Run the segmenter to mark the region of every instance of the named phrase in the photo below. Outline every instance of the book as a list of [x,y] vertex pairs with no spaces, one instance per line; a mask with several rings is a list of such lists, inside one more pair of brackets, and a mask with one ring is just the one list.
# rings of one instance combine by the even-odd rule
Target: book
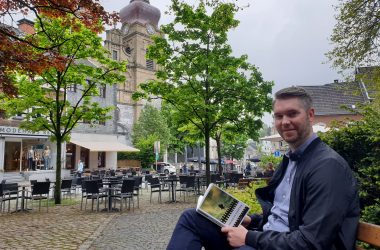
[[211,182],[203,196],[199,196],[196,208],[197,212],[218,225],[222,227],[225,226],[232,226],[236,227],[240,225],[244,217],[249,212],[249,206],[242,202],[238,200],[234,197]]

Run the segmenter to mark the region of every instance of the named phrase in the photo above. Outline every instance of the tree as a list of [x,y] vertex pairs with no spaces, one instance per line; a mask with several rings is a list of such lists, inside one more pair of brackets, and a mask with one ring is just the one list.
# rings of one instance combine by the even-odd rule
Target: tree
[[[380,26],[379,18],[380,12],[380,3],[376,0],[341,0],[340,4],[335,8],[339,11],[336,17],[337,22],[330,38],[333,44],[333,49],[326,54],[330,61],[332,61],[334,67],[343,72],[354,68],[366,66],[378,66],[380,62],[379,50]],[[377,68],[377,79],[376,83],[379,85],[380,70]]]
[[227,43],[228,31],[236,27],[239,22],[233,17],[239,8],[235,4],[217,0],[201,0],[197,6],[191,6],[179,0],[173,0],[169,10],[176,16],[173,22],[160,28],[167,37],[157,36],[153,38],[154,44],[149,48],[148,57],[155,60],[163,68],[156,73],[157,79],[140,85],[142,92],[134,94],[135,98],[146,98],[150,96],[158,96],[173,106],[183,128],[191,124],[203,135],[206,152],[206,171],[207,181],[210,182],[210,155],[209,148],[211,135],[218,125],[241,120],[249,120],[252,127],[259,129],[261,121],[257,118],[270,109],[271,101],[268,95],[271,91],[272,83],[264,81],[258,70],[252,65],[247,62],[247,56],[236,57],[232,56],[232,49]]
[[141,150],[138,154],[140,156],[139,159],[142,163],[142,165],[146,167],[153,163],[155,160],[154,150],[153,146],[155,141],[160,141],[160,149],[166,149],[171,141],[171,137],[170,130],[168,126],[165,118],[159,110],[150,105],[146,105],[141,114],[138,120],[133,126],[133,132],[132,137],[133,143]]
[[222,142],[223,146],[221,152],[222,150],[222,155],[226,156],[230,159],[235,159],[239,160],[243,158],[245,150],[247,146],[247,142],[248,138],[245,134],[233,134],[225,137]]
[[357,121],[353,121],[347,124],[337,124],[336,129],[332,129],[326,133],[322,134],[321,138],[335,150],[344,158],[345,158],[355,173],[358,179],[360,187],[360,195],[362,211],[362,216],[368,219],[370,218],[372,223],[380,224],[380,210],[379,208],[380,202],[379,196],[380,190],[380,122],[378,118],[380,114],[380,110],[373,105],[363,107],[361,114],[364,119]]
[[[20,127],[33,131],[48,131],[52,133],[52,139],[56,141],[57,151],[56,181],[54,197],[56,205],[61,203],[61,161],[62,143],[68,140],[71,132],[78,122],[85,120],[93,124],[97,122],[103,122],[111,117],[109,112],[113,109],[109,107],[102,107],[99,103],[92,101],[93,97],[99,95],[99,89],[124,81],[126,79],[121,72],[125,70],[126,64],[117,62],[108,58],[107,51],[103,48],[101,39],[93,30],[89,29],[78,20],[68,26],[65,18],[51,18],[40,15],[41,20],[35,25],[36,33],[33,37],[35,44],[43,48],[54,47],[54,55],[64,58],[65,64],[41,70],[39,75],[30,77],[29,71],[22,71],[19,67],[12,71],[8,69],[9,78],[17,89],[17,98],[3,94],[0,103],[0,108],[7,110],[7,116],[25,112],[25,120],[21,123]],[[68,91],[77,88],[78,99],[69,99]]]
[[[7,20],[14,22],[14,18],[19,14],[30,15],[40,27],[39,33],[44,33],[45,29],[42,16],[53,18],[61,18],[65,26],[69,26],[75,29],[78,22],[97,33],[103,30],[103,24],[110,24],[114,23],[119,19],[116,13],[108,14],[97,0],[72,0],[68,1],[56,0],[31,0],[27,1],[21,0],[0,0],[0,17],[2,21]],[[30,75],[37,75],[46,69],[53,67],[63,68],[68,59],[56,53],[56,47],[60,44],[47,44],[43,45],[36,39],[39,34],[28,36],[21,35],[17,30],[10,26],[1,23],[0,28],[0,91],[12,96],[17,95],[17,90],[8,77],[8,71],[18,69],[26,72]]]

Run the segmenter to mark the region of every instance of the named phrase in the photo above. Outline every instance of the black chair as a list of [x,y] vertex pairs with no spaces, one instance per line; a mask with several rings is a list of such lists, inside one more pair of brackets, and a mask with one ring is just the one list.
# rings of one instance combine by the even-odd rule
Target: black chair
[[71,179],[63,179],[61,183],[61,190],[62,196],[65,194],[70,196],[70,200],[71,199],[71,195],[72,185],[73,180]]
[[158,200],[160,204],[162,200],[162,192],[169,192],[169,188],[165,189],[161,183],[160,182],[159,178],[152,178],[150,184],[151,182],[151,189],[150,200],[150,204],[152,201],[152,197],[153,193],[159,193]]
[[185,190],[185,195],[189,195],[190,192],[193,192],[195,198],[196,198],[195,194],[196,192],[196,188],[197,190],[195,183],[195,176],[188,176],[186,179],[186,187],[184,188]]
[[[2,201],[4,204],[5,206],[5,202],[8,201],[8,212],[10,212],[11,201],[14,200],[16,200],[16,212],[18,208],[19,191],[17,183],[5,183],[1,185],[3,190],[2,191],[3,195]],[[5,207],[4,205],[3,210],[4,212]]]
[[34,184],[37,183],[37,180],[30,180],[31,186],[32,188]]
[[134,196],[138,197],[137,198],[137,202],[138,206],[139,209],[139,199],[140,191],[142,187],[142,178],[144,177],[140,176],[134,176],[133,179],[135,180],[134,189]]
[[148,185],[150,185],[150,180],[154,177],[150,174],[146,174],[145,177],[145,185],[146,189],[148,189]]
[[81,207],[81,211],[84,197],[86,200],[85,205],[85,209],[86,211],[87,204],[87,200],[90,199],[91,199],[92,203],[92,212],[93,210],[93,206],[95,198],[97,201],[97,211],[99,211],[99,199],[102,198],[106,198],[108,195],[105,193],[100,191],[99,187],[98,180],[92,180],[88,181],[84,181],[84,190],[82,190],[82,193],[84,192],[86,193],[84,195],[82,194]]
[[3,192],[3,183],[0,183],[0,211],[3,211],[4,195]]
[[239,179],[243,178],[243,174],[241,173],[242,174],[236,173],[231,173],[229,182],[228,183],[229,186],[236,187],[238,186]]
[[37,182],[33,184],[31,193],[29,194],[31,195],[26,198],[29,199],[30,199],[32,204],[32,210],[33,208],[33,202],[36,200],[40,201],[39,202],[39,212],[41,208],[41,201],[45,199],[46,199],[46,203],[47,211],[48,213],[48,204],[50,189],[50,182]]
[[176,192],[180,192],[180,197],[182,192],[183,194],[184,192],[184,202],[185,200],[186,185],[187,177],[189,176],[185,175],[180,175],[179,178],[179,188],[176,188]]
[[122,212],[123,206],[123,199],[126,203],[126,199],[128,199],[128,208],[130,211],[130,204],[132,199],[133,210],[134,212],[134,198],[135,184],[135,180],[133,179],[124,179],[122,184],[120,192],[115,194],[114,197],[120,199],[120,212]]

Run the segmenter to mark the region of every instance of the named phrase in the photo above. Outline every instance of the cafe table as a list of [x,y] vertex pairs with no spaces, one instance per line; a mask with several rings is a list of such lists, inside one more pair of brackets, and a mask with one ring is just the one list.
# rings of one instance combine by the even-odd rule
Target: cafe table
[[113,193],[117,188],[112,187],[119,184],[122,184],[122,181],[118,180],[108,179],[104,179],[102,183],[107,186],[108,194],[108,208],[102,209],[102,211],[115,212],[119,211],[119,209],[114,207],[112,207],[113,195]]
[[168,178],[163,180],[163,182],[165,182],[169,184],[171,189],[171,201],[170,199],[169,203],[173,203],[177,202],[176,199],[175,189],[178,181],[179,181],[178,177],[170,177]]

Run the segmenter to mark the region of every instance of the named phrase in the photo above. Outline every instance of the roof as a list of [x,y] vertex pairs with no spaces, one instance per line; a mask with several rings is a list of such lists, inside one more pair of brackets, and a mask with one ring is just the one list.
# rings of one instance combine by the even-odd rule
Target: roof
[[350,108],[357,107],[358,104],[363,104],[369,101],[366,95],[359,82],[346,83],[340,82],[335,82],[333,83],[316,86],[298,86],[303,88],[310,94],[313,99],[314,108],[315,106],[316,115],[348,115],[353,113],[341,107],[344,106]]

